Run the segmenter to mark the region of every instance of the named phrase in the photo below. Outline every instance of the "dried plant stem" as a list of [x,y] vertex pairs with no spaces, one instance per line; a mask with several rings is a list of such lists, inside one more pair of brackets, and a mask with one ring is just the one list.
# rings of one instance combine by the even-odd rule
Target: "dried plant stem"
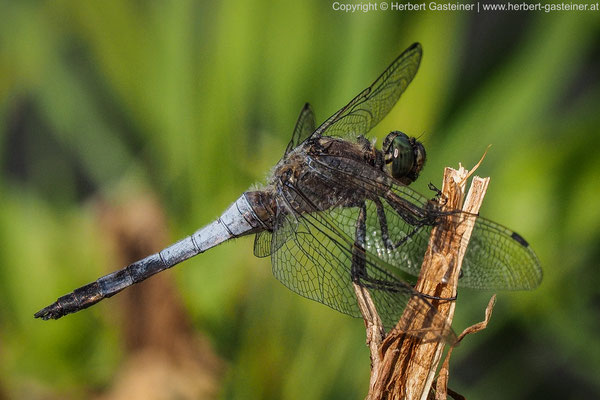
[[[424,331],[428,329],[426,318],[413,314],[420,307],[411,307],[409,303],[399,323],[382,342],[377,354],[373,356],[373,347],[370,343],[372,364],[371,383],[367,399],[427,399],[445,344],[442,340],[426,341],[413,335],[407,335],[406,332]],[[424,294],[437,298],[452,298],[456,296],[456,288],[461,265],[473,227],[475,216],[478,212],[490,179],[474,177],[470,191],[463,207],[463,201],[466,182],[469,172],[461,167],[457,170],[446,168],[442,190],[446,210],[462,209],[467,214],[449,214],[442,223],[433,229],[418,281],[415,289]],[[433,305],[441,315],[445,316],[450,324],[454,313],[455,301],[431,300]]]
[[[496,299],[496,295],[494,294],[489,301],[485,311],[485,316],[484,320],[465,329],[458,338],[456,342],[450,346],[447,353],[439,373],[435,386],[435,400],[446,400],[448,388],[447,386],[449,374],[449,361],[453,350],[467,335],[476,333],[486,328],[491,316]],[[455,392],[453,398],[457,398]]]
[[371,375],[369,387],[369,391],[371,391],[377,379],[377,373],[380,369],[381,358],[380,357],[379,348],[385,336],[384,328],[381,320],[376,310],[375,305],[367,289],[357,283],[353,283],[354,290],[356,295],[360,311],[365,322],[366,334],[366,341],[370,351],[371,365]]

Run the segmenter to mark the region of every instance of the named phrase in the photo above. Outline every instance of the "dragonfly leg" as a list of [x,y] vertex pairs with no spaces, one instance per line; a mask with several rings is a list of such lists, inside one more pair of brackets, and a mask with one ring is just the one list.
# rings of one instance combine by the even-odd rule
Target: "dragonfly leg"
[[430,182],[427,187],[436,194],[432,200],[437,203],[438,203],[442,206],[446,204],[448,200],[446,196],[443,194],[441,190],[437,188],[434,184]]
[[367,213],[366,202],[363,201],[359,208],[359,215],[356,223],[355,242],[352,249],[352,263],[351,270],[353,285],[359,309],[364,320],[367,332],[367,343],[370,348],[372,362],[377,359],[378,349],[385,336],[385,330],[382,321],[370,292],[369,288],[371,280],[368,276],[366,267],[367,261],[364,247],[366,240],[366,215]]
[[377,214],[380,225],[380,229],[383,243],[384,243],[387,249],[392,250],[396,249],[402,245],[413,236],[420,231],[425,224],[415,224],[415,228],[405,236],[399,240],[395,244],[389,237],[389,233],[387,219],[383,205],[379,199],[377,197],[373,200],[376,206]]
[[351,273],[352,281],[358,284],[360,283],[360,279],[366,277],[366,260],[364,247],[366,238],[366,203],[363,202],[359,208],[359,215],[356,223],[355,242],[352,251],[352,260]]
[[355,241],[352,252],[352,268],[351,266],[352,281],[365,288],[372,289],[394,292],[397,291],[406,290],[404,288],[398,287],[396,283],[381,279],[377,279],[369,275],[367,269],[367,260],[364,248],[366,240],[366,216],[367,214],[366,203],[363,202],[361,206],[359,206],[359,213],[356,225],[355,237]]

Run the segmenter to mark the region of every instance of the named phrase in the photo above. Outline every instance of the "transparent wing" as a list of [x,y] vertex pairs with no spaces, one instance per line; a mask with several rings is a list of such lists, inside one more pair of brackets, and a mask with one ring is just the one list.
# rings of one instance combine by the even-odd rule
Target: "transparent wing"
[[422,49],[420,43],[415,43],[407,49],[376,79],[374,83],[359,94],[348,104],[329,118],[315,131],[316,135],[338,136],[343,137],[350,135],[356,136],[364,135],[368,132],[388,114],[413,79],[419,67],[422,55]]
[[[353,250],[359,209],[355,206],[321,211],[305,212],[299,215],[288,211],[278,216],[279,229],[274,232],[274,242],[279,241],[283,244],[272,255],[273,275],[292,291],[354,317],[361,317],[352,283],[353,279],[352,271],[353,263]],[[414,314],[426,319],[431,328],[427,331],[407,332],[429,340],[437,340],[454,336],[445,318],[437,313],[428,300],[409,285],[388,272],[389,267],[383,266],[384,261],[372,254],[361,252],[365,270],[360,277],[360,284],[369,289],[379,315],[386,329],[395,326],[409,303]],[[305,210],[312,207],[302,195],[292,189],[284,194],[288,198],[288,202],[298,205]]]
[[[443,213],[431,205],[427,198],[408,187],[398,183],[382,171],[355,161],[328,156],[320,159],[313,167],[320,173],[326,185],[342,184],[347,187],[366,193],[368,210],[366,250],[395,268],[416,276],[419,272],[432,227],[440,222]],[[542,280],[542,270],[538,259],[528,243],[517,233],[497,223],[478,216],[463,262],[459,286],[479,289],[510,290],[524,290],[536,288]],[[457,216],[461,213],[456,211]]]
[[541,282],[543,275],[539,260],[527,242],[518,234],[503,226],[483,218],[479,217],[476,222],[462,265],[462,274],[458,285],[478,289],[511,290],[530,290],[536,288]]
[[[400,270],[414,276],[418,276],[427,247],[432,227],[431,225],[421,224],[416,220],[422,217],[415,215],[409,218],[406,214],[411,211],[398,212],[382,197],[374,200],[366,200],[367,216],[366,220],[367,232],[365,243],[365,249],[371,256],[381,259],[385,264],[387,272],[396,276],[401,276]],[[347,212],[345,208],[336,208],[329,211],[334,220],[344,220]],[[352,227],[345,224],[340,224],[340,229],[343,229],[345,234],[350,234]],[[404,215],[410,222],[403,218]]]
[[266,257],[272,254],[272,248],[271,244],[272,238],[272,233],[266,230],[260,232],[256,234],[254,244],[254,256],[261,258]]
[[285,150],[284,157],[292,150],[296,147],[306,139],[315,131],[316,127],[314,114],[312,109],[309,103],[306,103],[301,111],[295,126],[292,137]]
[[262,231],[256,234],[254,244],[254,255],[260,258],[270,256],[284,244],[296,230],[298,225],[297,221],[293,218],[288,219],[288,218],[292,212],[289,208],[287,204],[283,201],[281,195],[277,200],[277,214],[274,220],[273,231],[278,233],[276,235],[269,231]]

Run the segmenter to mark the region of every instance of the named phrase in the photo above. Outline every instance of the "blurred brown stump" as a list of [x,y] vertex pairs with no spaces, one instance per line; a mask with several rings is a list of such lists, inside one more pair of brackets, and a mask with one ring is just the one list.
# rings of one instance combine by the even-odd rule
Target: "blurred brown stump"
[[[224,362],[216,355],[208,341],[194,330],[170,274],[165,272],[133,286],[122,292],[114,305],[118,325],[123,327],[123,336],[126,354],[122,366],[111,387],[102,395],[101,399],[208,399],[218,397],[221,377],[224,369]],[[110,269],[116,269],[160,250],[169,244],[166,218],[156,198],[148,193],[137,193],[118,206],[110,206],[104,202],[97,207],[99,224],[109,244],[114,262]]]

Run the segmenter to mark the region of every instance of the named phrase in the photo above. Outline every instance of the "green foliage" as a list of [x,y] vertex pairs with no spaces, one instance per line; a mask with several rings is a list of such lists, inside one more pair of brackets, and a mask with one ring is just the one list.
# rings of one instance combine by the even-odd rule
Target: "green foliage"
[[[38,398],[49,394],[83,398],[110,385],[117,373],[123,351],[118,325],[109,317],[113,300],[57,322],[34,321],[32,314],[58,296],[107,272],[106,242],[95,225],[90,199],[152,188],[166,207],[173,241],[210,221],[254,182],[261,182],[283,152],[303,102],[311,101],[320,123],[368,84],[408,45],[419,40],[425,50],[420,72],[391,114],[372,133],[381,139],[390,130],[398,129],[423,138],[430,159],[417,187],[424,194],[428,182],[440,183],[443,166],[474,165],[488,145],[493,145],[478,174],[493,178],[481,213],[522,233],[538,253],[546,275],[540,289],[527,293],[502,293],[488,330],[467,339],[455,352],[449,386],[471,398],[573,398],[598,396],[598,328],[600,212],[597,203],[600,196],[600,138],[599,23],[593,13],[544,14],[390,13],[345,14],[333,11],[330,3],[319,1],[278,2],[256,1],[197,2],[68,1],[0,3],[0,242],[0,397]],[[182,265],[174,273],[198,335],[206,335],[229,366],[220,391],[223,398],[302,399],[363,399],[368,385],[369,364],[362,323],[292,294],[271,277],[269,260],[252,258],[251,239],[245,238],[215,249]],[[480,319],[490,294],[463,291],[459,297],[456,331]]]

